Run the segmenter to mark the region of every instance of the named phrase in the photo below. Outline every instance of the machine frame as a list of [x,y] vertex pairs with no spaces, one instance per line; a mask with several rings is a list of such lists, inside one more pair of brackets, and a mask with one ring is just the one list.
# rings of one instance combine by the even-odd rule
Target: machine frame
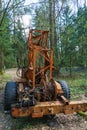
[[[30,116],[33,118],[43,117],[45,115],[52,115],[62,113],[67,114],[71,114],[75,112],[83,111],[87,111],[87,101],[70,101],[70,91],[65,81],[55,81],[53,78],[52,74],[55,69],[53,59],[53,49],[51,48],[49,49],[48,35],[48,31],[44,30],[35,30],[31,29],[29,34],[28,41],[28,66],[22,68],[22,72],[21,77],[16,80],[15,82],[14,89],[16,85],[15,94],[17,96],[13,97],[12,96],[13,101],[10,100],[9,104],[6,104],[7,99],[8,100],[6,96],[9,95],[11,89],[11,91],[13,91],[11,88],[12,86],[6,85],[5,92],[5,110],[9,110],[8,109],[11,111],[11,115],[14,117],[21,117]],[[17,75],[19,75],[19,71],[18,70]],[[9,105],[9,108],[7,109],[7,105]],[[7,84],[12,84],[10,83],[9,83]]]

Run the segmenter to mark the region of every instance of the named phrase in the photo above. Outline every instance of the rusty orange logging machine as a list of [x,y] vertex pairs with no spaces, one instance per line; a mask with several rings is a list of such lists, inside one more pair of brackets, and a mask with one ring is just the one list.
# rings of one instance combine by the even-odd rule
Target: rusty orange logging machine
[[[52,73],[53,70],[55,69],[53,61],[53,51],[51,48],[49,49],[48,35],[48,31],[44,30],[35,30],[31,29],[29,34],[28,41],[28,63],[27,67],[23,67],[21,71],[21,77],[16,80],[17,81],[11,82],[7,82],[5,89],[4,104],[4,110],[6,111],[10,111],[11,115],[14,117],[23,117],[30,116],[33,118],[43,117],[45,115],[54,115],[59,113],[70,114],[81,111],[87,111],[87,101],[70,101],[70,90],[66,82],[62,80],[55,81],[53,78]],[[17,71],[17,75],[19,75],[20,69]]]

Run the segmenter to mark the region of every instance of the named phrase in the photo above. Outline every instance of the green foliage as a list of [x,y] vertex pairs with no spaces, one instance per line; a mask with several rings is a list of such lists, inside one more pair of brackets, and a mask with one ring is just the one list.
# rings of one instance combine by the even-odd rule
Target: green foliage
[[[25,13],[29,13],[30,12],[31,14],[35,13],[35,15],[33,15],[32,26],[37,29],[43,29],[50,30],[49,41],[48,39],[49,46],[48,44],[49,48],[52,44],[54,51],[54,58],[55,64],[57,68],[57,73],[59,73],[62,66],[63,67],[69,68],[70,74],[71,76],[72,74],[72,68],[76,66],[81,66],[79,67],[87,68],[87,30],[87,8],[86,6],[82,7],[78,7],[78,8],[77,12],[73,13],[72,10],[69,5],[69,1],[65,0],[57,1],[59,0],[54,1],[46,0],[47,1],[39,0],[39,4],[34,4],[30,5],[28,10],[28,6],[23,7],[25,8],[19,8],[23,6],[24,2],[21,2],[21,0],[17,0],[12,3],[10,3],[6,11],[6,6],[3,5],[1,0],[0,7],[1,14],[0,15],[0,60],[0,72],[5,66],[5,68],[16,67],[17,65],[21,67],[25,65],[25,60],[27,61],[26,55],[27,53],[26,49],[27,49],[25,34],[23,29],[21,28],[23,27],[20,19]],[[53,3],[53,7],[49,6],[51,1]]]
[[[21,67],[24,66],[25,64],[24,62],[26,62],[24,61],[26,59],[26,52],[28,52],[26,51],[26,40],[25,40],[24,34],[23,35],[22,26],[19,19],[17,23],[17,29],[15,30],[15,33],[13,39],[14,39],[13,48],[15,48],[15,50],[14,50],[14,56],[15,56],[16,60],[17,61],[18,67]],[[15,37],[15,38],[14,37]]]
[[34,25],[36,29],[47,29],[48,31],[49,27],[49,13],[47,13],[49,10],[49,6],[48,1],[47,3],[43,3],[39,5],[41,6],[37,6],[35,10],[35,14],[36,14],[34,18],[33,16],[33,27]]
[[11,76],[7,74],[6,75],[3,71],[3,75],[1,72],[0,75],[0,90],[2,90],[6,83],[6,82],[10,80]]
[[77,114],[81,116],[83,116],[87,121],[87,112],[78,112]]
[[77,99],[82,98],[79,96],[86,94],[87,84],[86,80],[83,78],[79,78],[72,80],[68,80],[69,86],[70,86],[71,94],[72,99]]
[[87,11],[87,7],[83,7],[85,8],[79,8],[77,15],[76,22],[75,22],[77,29],[76,27],[77,31],[78,44],[79,48],[78,61],[78,63],[79,65],[85,67],[86,69],[87,65],[87,60],[86,62],[87,54],[87,34],[86,27],[87,21],[86,23],[87,19],[87,14],[86,16]]
[[[3,71],[4,67],[5,68],[17,67],[17,58],[18,60],[22,59],[23,60],[24,58],[23,56],[24,54],[25,56],[25,52],[26,44],[25,46],[26,39],[25,41],[24,31],[22,31],[22,24],[20,22],[20,16],[23,12],[24,14],[24,10],[23,10],[18,7],[22,5],[22,4],[20,0],[15,0],[17,1],[13,1],[13,3],[9,3],[10,1],[9,2],[8,1],[6,6],[2,4],[1,3],[0,9],[2,13],[1,12],[0,19],[0,71]],[[24,62],[22,61],[21,60],[19,64]],[[7,6],[8,4],[9,6],[9,7]],[[3,3],[2,0],[1,2]],[[23,57],[23,58],[20,58],[22,57]]]
[[29,123],[27,125],[28,130],[29,129],[33,126]]
[[[60,4],[59,1],[51,1],[51,2],[55,2],[54,3],[54,12],[55,10],[53,18],[55,22],[54,27],[52,24],[51,29],[52,30],[54,30],[50,36],[55,36],[53,46],[54,52],[54,56],[55,64],[57,68],[58,72],[60,71],[61,67],[69,67],[70,69],[70,75],[72,75],[72,69],[74,66],[87,67],[87,49],[86,45],[87,41],[87,30],[86,32],[87,26],[87,8],[85,5],[82,9],[82,7],[78,7],[78,11],[76,13],[78,14],[74,14],[71,9],[68,5],[69,1],[60,1]],[[45,29],[46,26],[46,29],[50,30],[50,11],[53,11],[50,7],[49,4],[50,2],[49,0],[47,0],[47,1],[40,4],[40,6],[37,6],[35,11],[36,13],[35,18],[34,16],[33,21],[35,28],[40,29]],[[61,10],[61,14],[60,12]],[[41,3],[41,0],[40,1]],[[50,37],[49,38],[50,40]]]

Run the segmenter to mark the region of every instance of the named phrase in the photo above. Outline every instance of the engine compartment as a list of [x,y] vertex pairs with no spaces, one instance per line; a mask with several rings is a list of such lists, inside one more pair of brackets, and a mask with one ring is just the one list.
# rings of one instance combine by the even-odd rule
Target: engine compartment
[[18,101],[20,105],[25,107],[26,106],[33,106],[37,104],[37,102],[41,102],[52,101],[56,101],[58,97],[62,95],[63,93],[61,86],[60,88],[60,84],[59,84],[55,81],[51,80],[48,84],[47,82],[46,84],[41,86],[41,84],[34,88],[31,88],[31,86],[28,86],[22,83],[19,83],[17,89],[18,97]]

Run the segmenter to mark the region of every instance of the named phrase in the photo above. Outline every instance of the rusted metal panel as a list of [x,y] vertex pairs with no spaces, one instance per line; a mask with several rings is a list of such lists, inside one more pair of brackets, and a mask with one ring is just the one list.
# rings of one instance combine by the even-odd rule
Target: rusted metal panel
[[70,103],[70,104],[65,106],[65,108],[64,113],[67,114],[71,114],[75,112],[83,111],[83,112],[87,111],[87,101],[73,101],[71,102]]
[[73,114],[74,112],[85,111],[83,112],[87,111],[87,101],[82,101],[84,102],[78,101],[73,101],[71,102],[67,105],[65,105],[59,101],[53,101],[55,102],[50,101],[52,102],[40,102],[35,106],[27,107],[23,108],[25,107],[20,108],[16,107],[13,107],[11,111],[11,115],[14,117],[21,117],[30,116],[34,118],[43,117],[43,115],[49,115],[62,113],[67,114]]

